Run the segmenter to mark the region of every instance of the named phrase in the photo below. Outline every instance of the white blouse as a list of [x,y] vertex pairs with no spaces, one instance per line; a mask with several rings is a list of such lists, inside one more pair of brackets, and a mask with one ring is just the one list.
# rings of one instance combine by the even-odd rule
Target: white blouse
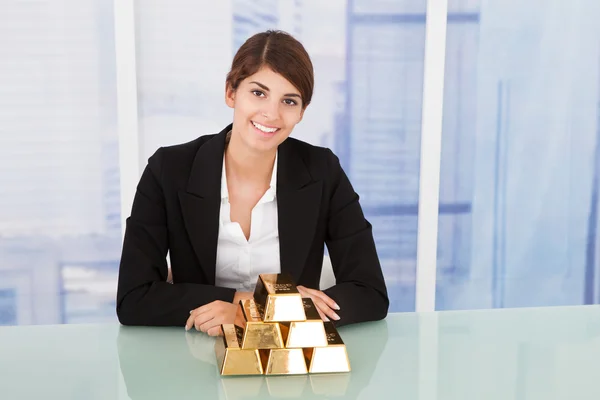
[[276,194],[277,160],[276,156],[269,189],[265,193],[252,210],[249,240],[247,240],[239,223],[231,221],[229,197],[227,183],[225,162],[223,159],[221,186],[221,200],[216,267],[216,286],[232,288],[238,291],[253,291],[260,273],[280,273],[280,260],[278,222]]

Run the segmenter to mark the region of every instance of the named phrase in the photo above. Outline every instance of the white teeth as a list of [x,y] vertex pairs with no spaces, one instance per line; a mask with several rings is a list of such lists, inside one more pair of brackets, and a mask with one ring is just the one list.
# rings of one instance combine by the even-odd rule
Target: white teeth
[[255,127],[263,132],[268,133],[273,133],[279,129],[277,128],[268,128],[253,121],[252,122],[252,123]]

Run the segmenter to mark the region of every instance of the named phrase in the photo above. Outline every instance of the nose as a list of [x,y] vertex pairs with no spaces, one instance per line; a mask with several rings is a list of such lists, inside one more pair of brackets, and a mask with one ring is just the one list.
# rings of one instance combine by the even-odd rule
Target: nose
[[266,118],[269,121],[275,120],[279,119],[279,102],[274,100],[272,100],[264,102],[263,107],[261,111],[262,116]]

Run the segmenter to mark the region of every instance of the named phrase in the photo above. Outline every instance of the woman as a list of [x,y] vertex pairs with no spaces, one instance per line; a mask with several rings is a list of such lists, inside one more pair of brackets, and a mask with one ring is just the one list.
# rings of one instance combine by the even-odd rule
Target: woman
[[[118,281],[117,312],[121,324],[128,325],[182,326],[217,335],[223,323],[241,323],[239,300],[250,298],[259,273],[290,273],[302,296],[312,298],[322,318],[340,325],[385,318],[390,303],[373,239],[371,225],[365,220],[358,199],[336,156],[328,149],[313,146],[289,137],[310,103],[314,84],[312,63],[303,46],[287,33],[269,30],[251,37],[237,52],[226,80],[225,102],[233,109],[233,123],[217,134],[202,136],[189,143],[159,149],[149,160],[137,188],[131,214],[127,221]],[[325,243],[328,247],[337,284],[324,291],[318,290]],[[167,251],[171,259],[172,284],[168,282]]]

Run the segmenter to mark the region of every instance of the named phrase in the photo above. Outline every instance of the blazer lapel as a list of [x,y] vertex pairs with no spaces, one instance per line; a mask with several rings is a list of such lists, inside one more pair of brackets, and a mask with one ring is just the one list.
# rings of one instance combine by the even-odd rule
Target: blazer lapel
[[282,273],[289,273],[296,283],[301,276],[307,256],[314,238],[321,204],[322,182],[313,180],[303,160],[293,146],[294,142],[288,139],[280,145],[278,159],[277,188],[278,222],[281,269]]
[[[290,274],[297,283],[301,275],[314,238],[321,204],[322,182],[313,180],[304,162],[293,145],[293,140],[287,140],[279,146],[277,182],[278,223],[281,271]],[[231,125],[201,146],[195,157],[186,189],[179,192],[179,199],[186,228],[193,248],[209,284],[215,284],[215,276],[221,197],[221,176],[226,134],[231,129]]]
[[215,273],[221,197],[220,193],[222,165],[227,132],[231,129],[231,124],[229,126],[202,145],[195,156],[186,189],[179,192],[179,197],[184,223],[194,250],[209,284],[215,285]]

